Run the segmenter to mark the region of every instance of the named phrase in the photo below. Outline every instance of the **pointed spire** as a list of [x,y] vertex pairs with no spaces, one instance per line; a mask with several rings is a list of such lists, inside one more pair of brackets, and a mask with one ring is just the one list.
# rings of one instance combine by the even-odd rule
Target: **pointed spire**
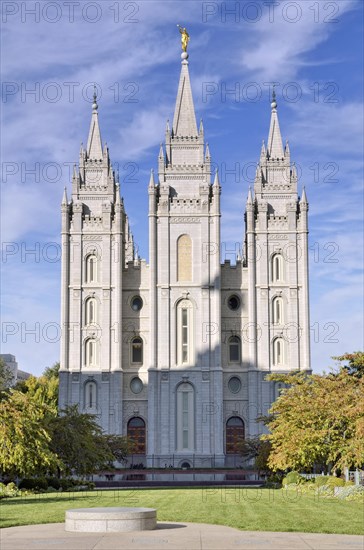
[[266,157],[266,151],[265,140],[263,139],[262,143],[261,152],[261,156],[262,158]]
[[149,188],[154,188],[155,186],[154,175],[154,171],[152,168],[151,171],[149,183]]
[[65,187],[64,186],[64,191],[62,201],[62,206],[68,204],[67,192],[67,188]]
[[205,160],[210,159],[210,154],[209,145],[210,144],[206,143],[205,156]]
[[115,203],[117,205],[121,205],[120,188],[120,186],[118,182],[116,185],[115,194],[116,192]]
[[305,204],[307,204],[308,201],[307,200],[306,192],[305,191],[305,187],[303,187],[302,196],[300,202],[300,203]]
[[285,156],[289,156],[290,154],[290,149],[288,140],[286,140],[285,148],[284,152]]
[[188,62],[186,57],[183,57],[179,84],[175,109],[173,123],[173,135],[178,137],[179,136],[187,137],[188,136],[198,136],[197,129],[196,120],[191,87],[188,66]]
[[203,134],[204,132],[204,130],[203,121],[201,117],[200,121],[199,134]]
[[247,200],[247,204],[252,205],[253,203],[253,201],[251,188],[249,185],[249,188]]
[[159,159],[164,159],[164,156],[163,145],[161,142],[160,144]]
[[220,187],[219,177],[218,173],[218,169],[216,169],[214,180],[213,186],[216,187]]
[[95,85],[94,90],[92,109],[92,115],[89,133],[87,147],[87,152],[88,158],[98,160],[103,158],[102,144],[100,131],[98,119],[98,107],[97,100],[96,87]]
[[167,118],[166,126],[166,130],[165,130],[168,135],[170,132],[169,118],[168,120]]
[[277,108],[276,95],[274,85],[273,87],[271,107],[272,108],[270,126],[267,148],[269,158],[283,158],[284,154],[283,149],[281,134],[279,124],[277,112]]

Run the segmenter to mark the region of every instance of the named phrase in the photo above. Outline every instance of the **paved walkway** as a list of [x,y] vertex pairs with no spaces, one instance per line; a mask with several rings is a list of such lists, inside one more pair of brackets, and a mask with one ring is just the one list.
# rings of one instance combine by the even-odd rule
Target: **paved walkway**
[[203,524],[159,522],[157,530],[139,532],[102,534],[74,533],[65,532],[63,523],[59,524],[45,524],[8,528],[0,530],[0,550],[142,550],[146,549],[155,550],[171,549],[176,550],[222,550],[241,549],[248,550],[252,549],[287,550],[364,550],[364,537],[352,535],[334,535],[299,533],[256,532],[242,531],[229,527]]

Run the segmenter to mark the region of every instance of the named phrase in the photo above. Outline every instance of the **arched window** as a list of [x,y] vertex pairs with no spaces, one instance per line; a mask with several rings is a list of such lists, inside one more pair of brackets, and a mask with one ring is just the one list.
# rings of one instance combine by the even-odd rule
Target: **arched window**
[[273,298],[272,306],[272,310],[273,324],[283,324],[283,302],[282,298],[278,297]]
[[276,338],[273,342],[273,364],[277,366],[283,365],[284,363],[284,342],[283,338]]
[[95,381],[88,381],[85,385],[85,394],[84,399],[85,407],[86,409],[95,410],[97,407],[97,386]]
[[183,383],[178,386],[177,393],[177,451],[193,451],[194,449],[194,390],[192,385],[188,383]]
[[275,282],[280,282],[284,280],[283,273],[283,259],[281,255],[282,254],[274,254],[271,261],[272,263],[272,270],[271,268],[272,274],[272,281]]
[[177,363],[180,365],[187,365],[192,363],[193,359],[193,308],[192,304],[189,300],[185,299],[179,302],[177,306]]
[[131,362],[135,364],[142,364],[143,362],[143,342],[142,338],[138,337],[136,337],[132,339],[131,344]]
[[127,437],[131,439],[134,444],[133,450],[133,454],[146,454],[146,428],[145,423],[143,419],[139,417],[135,417],[130,419],[127,426]]
[[188,281],[192,281],[192,245],[191,238],[187,235],[181,235],[177,241],[177,281],[181,282]]
[[239,417],[235,416],[230,418],[229,418],[226,424],[226,454],[236,454],[240,452],[239,445],[244,439],[245,435],[244,421]]
[[98,351],[97,342],[96,340],[91,338],[91,339],[86,340],[85,347],[85,363],[86,367],[94,367],[98,365]]
[[88,298],[85,305],[85,324],[88,325],[97,323],[97,303],[95,298]]
[[91,254],[87,256],[86,261],[86,275],[85,279],[86,283],[90,283],[97,282],[97,258],[95,254]]
[[229,362],[233,362],[235,363],[240,362],[241,358],[241,342],[239,337],[235,336],[231,336],[229,339],[228,343],[229,351]]

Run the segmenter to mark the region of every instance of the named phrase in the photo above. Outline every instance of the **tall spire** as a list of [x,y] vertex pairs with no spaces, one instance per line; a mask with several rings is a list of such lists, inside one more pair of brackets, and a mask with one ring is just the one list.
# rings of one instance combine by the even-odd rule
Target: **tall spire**
[[173,135],[186,137],[191,136],[198,136],[195,112],[188,68],[188,62],[187,60],[188,56],[187,52],[183,52],[181,56],[182,60],[182,64],[179,84],[173,122]]
[[272,108],[270,126],[267,148],[268,158],[283,158],[284,154],[281,135],[278,118],[277,109],[276,95],[274,87],[273,88],[271,107]]
[[103,158],[102,144],[100,131],[98,119],[98,106],[97,102],[96,85],[94,88],[93,102],[92,109],[92,115],[90,129],[88,138],[87,149],[87,155],[89,159],[95,159],[99,160]]

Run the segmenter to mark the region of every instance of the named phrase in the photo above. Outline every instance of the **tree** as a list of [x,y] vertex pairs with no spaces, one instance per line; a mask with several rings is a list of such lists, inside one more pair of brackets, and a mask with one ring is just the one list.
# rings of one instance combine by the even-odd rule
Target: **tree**
[[272,446],[268,461],[269,466],[274,470],[299,469],[312,468],[315,463],[325,464],[329,468],[360,467],[364,461],[364,378],[358,378],[350,374],[344,367],[339,372],[321,375],[314,374],[309,376],[302,372],[285,375],[271,375],[267,378],[289,385],[272,406],[270,412],[274,416],[266,423],[271,433],[261,438],[270,442]]
[[1,359],[0,357],[0,399],[4,396],[11,386],[13,382],[14,378],[13,374],[11,370],[6,364],[2,357]]
[[78,412],[77,405],[72,405],[61,411],[60,415],[52,419],[49,425],[51,440],[50,446],[53,452],[58,456],[62,463],[64,471],[68,474],[74,473],[81,476],[90,474],[100,469],[113,460],[113,454],[104,437],[101,429],[93,415]]
[[259,437],[254,438],[248,438],[243,440],[238,444],[238,448],[239,452],[244,460],[246,461],[254,459],[255,463],[255,466],[259,472],[262,471],[269,471],[270,469],[268,465],[268,459],[271,449],[271,445],[269,441],[264,441]]
[[[358,351],[359,352],[347,353],[340,356],[333,357],[333,359],[339,361],[340,367],[346,370],[350,374],[358,378],[364,378],[364,352]],[[342,362],[348,362],[348,365],[341,365]]]
[[110,449],[112,456],[112,460],[109,461],[110,466],[113,461],[122,462],[126,460],[127,456],[132,454],[135,447],[135,442],[125,436],[109,434],[103,434],[106,444]]
[[10,476],[30,476],[54,470],[61,465],[55,452],[49,448],[51,438],[45,426],[45,417],[56,413],[45,404],[40,404],[31,396],[16,390],[10,390],[9,396],[0,403],[0,468],[2,472]]

